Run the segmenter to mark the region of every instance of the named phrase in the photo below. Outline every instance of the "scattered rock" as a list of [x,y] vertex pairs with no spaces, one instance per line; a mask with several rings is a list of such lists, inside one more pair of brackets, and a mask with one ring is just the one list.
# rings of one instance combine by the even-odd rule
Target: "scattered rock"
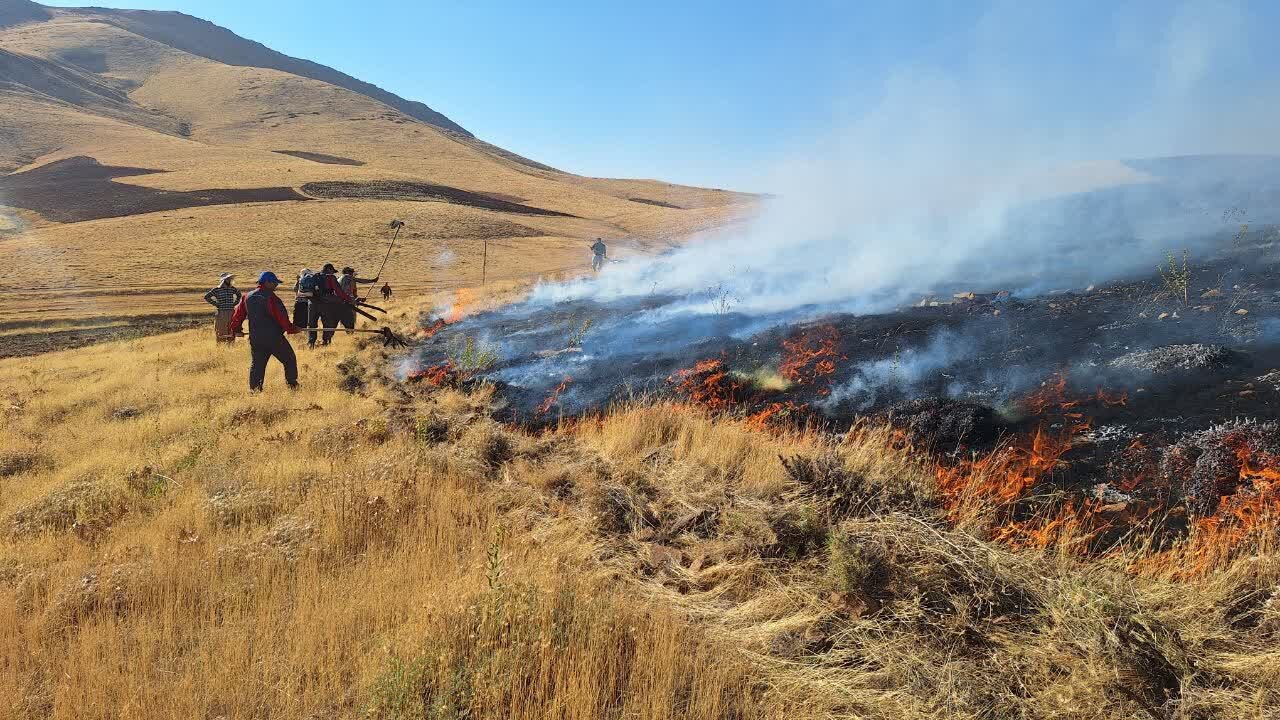
[[1205,299],[1210,298],[1216,298],[1224,296],[1220,289],[1214,288],[1202,293],[1200,297]]
[[1280,369],[1276,369],[1256,378],[1260,382],[1269,385],[1276,390],[1280,392]]
[[1235,310],[1236,315],[1244,316],[1249,314],[1249,310],[1242,308]]
[[953,294],[953,298],[957,300],[961,300],[970,301],[975,300],[976,296],[972,291],[967,292],[962,292]]
[[1160,321],[1162,321],[1170,317],[1170,313],[1166,312],[1160,314],[1157,319]]
[[111,416],[113,420],[120,421],[135,418],[141,415],[141,412],[138,408],[130,406],[124,406],[116,409],[112,412]]
[[1156,373],[1164,373],[1225,366],[1232,358],[1232,352],[1223,346],[1202,344],[1186,344],[1165,346],[1152,349],[1130,352],[1111,361],[1110,366],[1115,368]]

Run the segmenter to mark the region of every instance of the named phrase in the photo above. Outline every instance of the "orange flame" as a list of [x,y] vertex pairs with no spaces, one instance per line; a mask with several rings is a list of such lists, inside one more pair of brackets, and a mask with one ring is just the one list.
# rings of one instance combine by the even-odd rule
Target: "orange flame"
[[731,378],[722,361],[718,359],[708,359],[697,362],[692,368],[679,370],[668,378],[668,382],[675,384],[677,391],[687,396],[691,402],[714,411],[724,411],[730,409],[736,403],[741,384]]
[[432,338],[432,337],[449,324],[444,318],[438,318],[430,325],[421,329],[419,333],[423,338],[428,339]]
[[[837,348],[840,337],[836,328],[830,324],[802,333],[796,340],[783,340],[784,356],[779,368],[779,373],[786,379],[802,384],[811,385],[823,378],[833,375],[837,368],[837,361],[844,359],[839,353]],[[822,395],[830,391],[824,390]]]
[[789,401],[784,402],[775,402],[748,417],[746,423],[748,428],[758,431],[766,431],[776,427],[780,423],[791,418],[803,410],[803,406]]
[[410,374],[406,379],[410,382],[425,382],[435,387],[452,387],[458,385],[461,378],[451,361],[446,362],[423,369]]
[[456,322],[464,317],[477,299],[477,292],[473,289],[464,287],[455,291],[453,302],[448,314],[445,318],[445,322],[450,324]]
[[564,392],[573,381],[572,377],[566,375],[561,382],[545,399],[542,404],[537,408],[537,416],[544,416],[558,403],[561,393]]

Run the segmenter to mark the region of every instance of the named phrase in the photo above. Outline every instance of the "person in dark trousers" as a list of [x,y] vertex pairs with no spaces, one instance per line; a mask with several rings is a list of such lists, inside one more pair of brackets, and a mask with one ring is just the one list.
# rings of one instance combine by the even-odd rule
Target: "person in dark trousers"
[[246,318],[249,323],[249,341],[251,353],[251,363],[249,373],[249,387],[251,392],[261,392],[264,383],[266,368],[270,358],[274,357],[283,365],[286,383],[292,389],[298,389],[298,368],[295,354],[285,335],[301,332],[289,319],[284,304],[275,292],[281,281],[272,271],[266,271],[259,276],[257,289],[244,296],[236,307],[232,319],[232,332],[238,334]]
[[385,283],[380,290],[382,297],[384,301],[391,299],[393,293],[389,283]]
[[351,330],[355,328],[356,316],[355,308],[359,297],[358,284],[371,284],[376,282],[378,278],[370,279],[362,279],[357,277],[354,269],[349,266],[343,268],[339,281],[340,286],[345,294],[352,298],[352,302],[342,307],[343,312],[339,322],[344,328]]
[[311,299],[308,322],[308,329],[312,330],[308,337],[308,345],[314,348],[317,336],[315,329],[323,325],[322,344],[327,346],[331,343],[334,331],[346,314],[345,305],[354,305],[355,298],[347,293],[340,285],[335,266],[329,262],[323,266],[321,280],[315,294]]
[[591,247],[593,254],[592,267],[594,272],[599,272],[602,268],[606,260],[607,254],[607,247],[601,238],[597,238],[595,242]]
[[309,268],[304,268],[299,274],[294,286],[294,290],[295,296],[292,317],[292,321],[295,326],[304,327],[308,325],[310,308],[310,293],[303,290],[302,285],[304,279],[314,272]]
[[231,331],[231,319],[235,308],[241,300],[242,295],[239,289],[233,286],[234,275],[230,273],[224,273],[220,278],[219,285],[210,290],[203,296],[204,300],[215,307],[215,335],[217,343],[234,343],[235,336]]

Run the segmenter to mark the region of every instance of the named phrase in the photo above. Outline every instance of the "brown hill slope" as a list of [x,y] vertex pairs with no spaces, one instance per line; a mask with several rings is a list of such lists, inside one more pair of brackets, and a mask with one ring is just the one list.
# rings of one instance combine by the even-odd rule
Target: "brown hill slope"
[[471,133],[449,118],[420,102],[411,101],[318,63],[282,54],[207,21],[177,12],[165,12],[89,8],[71,10],[70,13],[103,20],[135,34],[191,54],[229,65],[272,69],[338,86],[369,97],[426,123],[469,137]]
[[[385,249],[385,227],[392,216],[409,222],[408,249],[393,254],[388,279],[401,290],[432,289],[501,278],[582,271],[591,237],[610,238],[613,256],[657,252],[689,235],[739,217],[752,207],[753,196],[648,181],[584,178],[551,168],[472,137],[423,105],[406,102],[317,65],[285,57],[203,21],[171,13],[45,8],[14,0],[0,0],[0,80],[0,172],[14,172],[0,182],[0,322],[26,322],[121,314],[189,311],[201,307],[197,290],[224,269],[250,275],[267,266],[284,274],[331,260],[373,272]],[[485,240],[495,241],[485,262]]]
[[49,10],[33,2],[26,0],[6,0],[0,3],[0,28],[23,23],[47,20],[52,14]]

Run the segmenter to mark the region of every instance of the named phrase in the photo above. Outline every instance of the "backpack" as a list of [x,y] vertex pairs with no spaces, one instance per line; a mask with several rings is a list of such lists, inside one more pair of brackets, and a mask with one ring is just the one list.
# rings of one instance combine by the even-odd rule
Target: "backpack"
[[301,278],[299,284],[299,288],[302,293],[310,293],[312,297],[319,297],[322,293],[324,286],[324,282],[323,273],[312,273],[304,274]]

